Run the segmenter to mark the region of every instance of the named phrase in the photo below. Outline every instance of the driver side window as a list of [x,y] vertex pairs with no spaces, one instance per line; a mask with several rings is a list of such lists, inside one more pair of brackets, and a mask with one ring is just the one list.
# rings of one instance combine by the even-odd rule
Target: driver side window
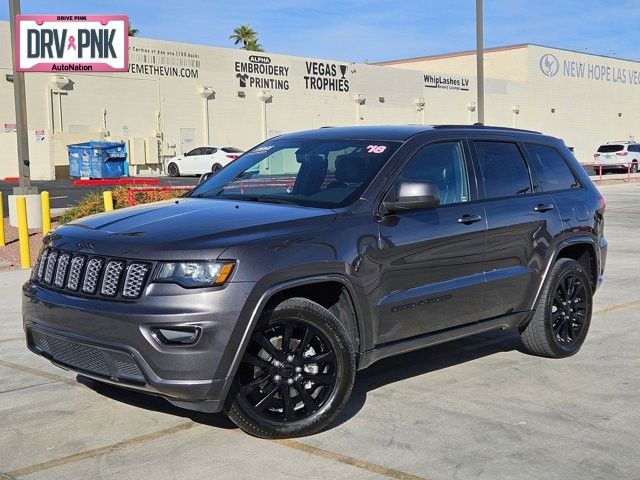
[[468,177],[465,165],[463,149],[460,141],[431,144],[426,146],[417,152],[405,167],[399,176],[398,181],[407,180],[416,180],[432,182],[438,186],[440,199],[440,205],[445,205],[465,202],[469,201],[469,194]]

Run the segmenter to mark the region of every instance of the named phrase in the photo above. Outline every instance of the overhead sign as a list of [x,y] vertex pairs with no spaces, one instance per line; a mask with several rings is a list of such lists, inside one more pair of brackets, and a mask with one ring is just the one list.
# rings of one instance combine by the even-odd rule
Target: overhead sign
[[561,59],[550,53],[544,53],[539,60],[539,68],[541,73],[548,77],[553,77],[557,76],[562,77],[631,85],[640,85],[640,70],[626,67],[630,62],[623,63],[619,62],[611,63],[615,60],[603,60],[596,63],[588,61],[584,61],[576,60],[574,56],[569,59]]
[[431,74],[427,73],[423,75],[424,86],[427,88],[431,88],[458,91],[469,91],[470,78],[466,77],[453,76],[444,74]]
[[289,72],[289,66],[273,64],[270,56],[259,54],[249,55],[248,61],[235,61],[234,66],[235,76],[238,81],[239,88],[252,88],[280,90],[289,90],[290,86],[288,78]]
[[58,72],[123,72],[128,70],[128,17],[124,15],[17,15],[16,20],[17,71]]

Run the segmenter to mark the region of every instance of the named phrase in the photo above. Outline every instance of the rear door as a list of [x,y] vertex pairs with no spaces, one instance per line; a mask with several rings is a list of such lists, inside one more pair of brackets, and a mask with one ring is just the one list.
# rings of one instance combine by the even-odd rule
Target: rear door
[[426,144],[412,156],[394,181],[392,188],[401,180],[429,180],[439,186],[441,204],[437,208],[419,211],[410,211],[384,217],[379,223],[380,249],[380,277],[377,295],[379,316],[379,344],[416,336],[479,320],[484,289],[484,266],[486,223],[482,206],[474,201],[477,196],[468,147],[464,139],[455,139]]
[[535,297],[554,242],[554,232],[561,228],[559,213],[551,196],[534,190],[534,177],[524,154],[523,147],[515,138],[477,138],[472,141],[477,169],[480,173],[479,187],[483,198],[483,205],[487,221],[486,288],[483,307],[484,317],[489,318],[530,309],[531,300]]
[[210,147],[204,147],[202,150],[202,154],[197,157],[197,169],[199,174],[203,173],[210,172],[214,163],[214,155],[218,148]]

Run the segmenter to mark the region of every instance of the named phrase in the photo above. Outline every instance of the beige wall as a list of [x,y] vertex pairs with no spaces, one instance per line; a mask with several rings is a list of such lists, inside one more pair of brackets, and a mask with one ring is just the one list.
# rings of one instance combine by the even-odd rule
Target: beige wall
[[[512,47],[485,52],[485,101],[486,105],[485,123],[536,130],[563,138],[568,145],[575,147],[575,155],[583,163],[593,162],[593,154],[599,145],[608,141],[634,138],[640,141],[640,63],[534,45]],[[386,67],[425,71],[456,72],[475,76],[476,60],[475,53],[457,54],[394,62]],[[553,55],[558,65],[557,74],[553,66],[545,66],[552,75],[547,75],[542,71],[541,60],[547,54]],[[596,66],[607,75],[607,67],[609,78],[596,79]],[[518,105],[520,110],[518,116],[512,113],[513,105]]]
[[[267,136],[330,125],[419,123],[434,124],[476,122],[478,112],[470,112],[467,106],[476,101],[475,56],[469,53],[395,62],[387,66],[312,59],[265,53],[270,66],[287,75],[256,74],[251,77],[281,84],[241,86],[236,74],[236,65],[249,64],[252,53],[237,49],[202,46],[135,38],[130,41],[131,73],[63,74],[73,81],[62,93],[51,89],[51,73],[26,73],[30,152],[33,179],[51,179],[54,175],[54,166],[66,163],[63,146],[67,143],[104,137],[112,139],[160,139],[159,159],[147,159],[133,171],[144,174],[158,172],[158,166],[150,163],[181,152],[181,131],[194,130],[193,146],[205,144],[205,101],[200,94],[202,86],[212,87],[215,93],[207,100],[210,144],[227,144],[249,149],[263,138],[262,104],[258,92],[268,90],[273,98],[266,104]],[[582,161],[590,161],[594,150],[602,142],[635,136],[640,139],[640,85],[595,79],[572,77],[570,69],[565,72],[565,62],[603,65],[629,72],[640,68],[638,63],[529,45],[485,52],[485,123],[534,129],[562,137],[576,149],[576,156]],[[15,132],[4,133],[4,123],[14,123],[13,88],[3,78],[0,82],[0,178],[17,175]],[[304,77],[310,75],[336,83],[348,81],[348,91],[309,89]],[[546,54],[554,55],[559,64],[558,74],[546,76],[540,69],[540,58]],[[0,74],[10,73],[10,50],[6,48],[0,51]],[[0,45],[9,45],[9,25],[0,21]],[[457,84],[452,88],[432,88],[435,76]],[[426,105],[422,112],[417,110],[415,100],[424,97]],[[354,94],[363,94],[366,100],[359,106],[354,100]],[[45,130],[45,140],[36,140],[35,130]],[[520,114],[512,114],[513,105],[520,105]],[[326,73],[309,71],[315,65]]]

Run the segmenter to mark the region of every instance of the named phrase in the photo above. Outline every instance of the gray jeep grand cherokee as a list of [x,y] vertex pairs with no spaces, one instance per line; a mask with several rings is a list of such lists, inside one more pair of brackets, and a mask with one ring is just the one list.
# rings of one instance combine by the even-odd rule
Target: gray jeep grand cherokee
[[518,328],[525,348],[533,354],[558,358],[578,352],[590,326],[593,293],[601,281],[608,247],[603,234],[604,200],[562,141],[534,132],[483,126],[395,126],[330,128],[284,135],[261,143],[181,198],[88,217],[61,227],[49,234],[31,279],[24,285],[23,318],[29,348],[57,365],[93,379],[162,396],[177,406],[209,412],[224,411],[239,427],[253,435],[270,438],[299,436],[318,432],[335,418],[349,398],[356,372],[385,357],[493,329]]

